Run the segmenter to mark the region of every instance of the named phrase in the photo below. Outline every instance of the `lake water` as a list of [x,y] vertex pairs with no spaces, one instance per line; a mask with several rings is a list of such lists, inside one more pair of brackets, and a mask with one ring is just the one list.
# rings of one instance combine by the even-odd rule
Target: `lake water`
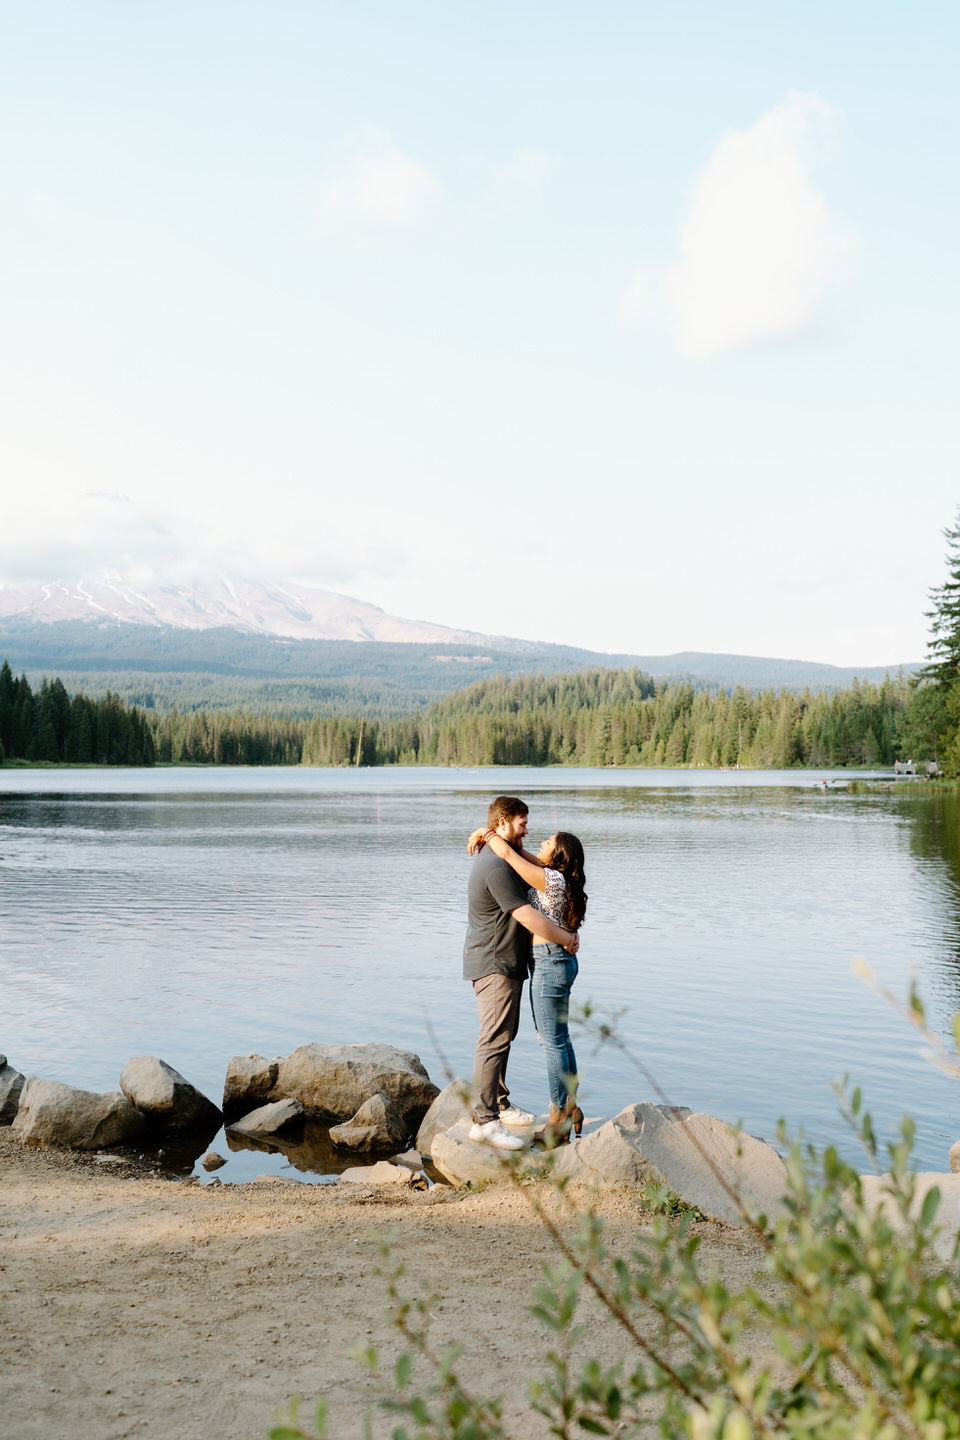
[[[177,769],[53,772],[0,769],[0,1048],[20,1070],[94,1089],[113,1089],[130,1055],[159,1054],[219,1102],[227,1060],[236,1053],[285,1054],[301,1043],[382,1040],[417,1052],[438,1084],[448,1070],[469,1075],[477,1029],[473,994],[460,977],[468,867],[465,840],[495,793],[523,794],[531,805],[531,838],[570,828],[584,840],[590,901],[575,997],[605,1013],[623,1011],[619,1030],[670,1099],[773,1137],[778,1118],[849,1149],[830,1084],[849,1071],[885,1136],[906,1109],[917,1119],[920,1167],[945,1169],[948,1146],[960,1136],[960,1085],[932,1069],[919,1055],[918,1037],[850,969],[857,953],[901,997],[915,975],[936,1027],[946,1036],[960,1001],[960,810],[953,794],[848,795],[847,773],[540,770],[423,770]],[[597,1116],[652,1095],[648,1082],[623,1056],[578,1037],[584,1109]],[[509,1072],[517,1102],[540,1111],[547,1100],[541,1055],[526,1011]],[[241,1152],[220,1174],[239,1180],[289,1164],[285,1157]]]

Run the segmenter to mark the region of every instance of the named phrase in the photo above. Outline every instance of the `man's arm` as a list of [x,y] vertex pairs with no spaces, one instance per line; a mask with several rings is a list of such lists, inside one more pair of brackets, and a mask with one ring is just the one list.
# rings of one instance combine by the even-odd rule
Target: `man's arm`
[[[467,841],[468,853],[472,856],[478,853],[483,847],[486,842],[484,838],[486,834],[490,833],[488,827],[479,827],[472,832]],[[515,854],[520,856],[531,865],[538,867],[542,870],[545,866],[538,856],[528,851],[520,845],[513,846],[507,841],[502,842]],[[495,850],[499,858],[508,859],[499,850]]]
[[576,953],[579,947],[579,933],[566,930],[558,925],[530,903],[510,910],[512,917],[532,933],[545,936],[552,942],[560,945],[572,953]]

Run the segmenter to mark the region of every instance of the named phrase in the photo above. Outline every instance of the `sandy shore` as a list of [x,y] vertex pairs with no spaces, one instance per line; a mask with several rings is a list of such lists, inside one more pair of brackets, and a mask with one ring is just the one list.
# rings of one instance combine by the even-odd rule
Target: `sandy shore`
[[[432,1308],[437,1340],[462,1339],[469,1349],[462,1372],[478,1393],[505,1393],[508,1430],[518,1436],[546,1434],[546,1428],[524,1405],[527,1375],[539,1371],[542,1329],[529,1313],[531,1290],[554,1251],[523,1195],[502,1187],[462,1194],[442,1185],[423,1193],[277,1183],[214,1187],[170,1181],[133,1166],[105,1167],[95,1157],[25,1150],[0,1133],[0,1431],[11,1440],[110,1440],[139,1435],[161,1440],[264,1440],[275,1409],[293,1394],[327,1398],[335,1440],[362,1436],[364,1416],[377,1399],[371,1382],[348,1354],[356,1343],[374,1343],[390,1358],[402,1347],[388,1320],[384,1290],[364,1241],[394,1226],[412,1293],[423,1287],[441,1297]],[[755,1243],[738,1232],[703,1224],[705,1256],[720,1261],[727,1276],[754,1276],[762,1261]],[[626,1247],[646,1221],[629,1191],[611,1190],[594,1200],[614,1241]],[[625,1351],[619,1330],[600,1317],[591,1330],[591,1348],[608,1362]],[[375,1411],[373,1434],[387,1436],[394,1421]]]

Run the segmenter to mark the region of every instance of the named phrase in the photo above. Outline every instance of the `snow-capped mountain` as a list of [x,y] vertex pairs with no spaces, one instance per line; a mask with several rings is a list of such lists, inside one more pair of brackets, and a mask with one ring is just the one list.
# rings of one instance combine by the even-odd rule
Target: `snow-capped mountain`
[[96,620],[203,630],[227,626],[251,633],[301,639],[437,643],[463,643],[482,638],[469,632],[389,615],[377,606],[323,589],[294,584],[255,581],[234,576],[219,576],[201,584],[172,584],[135,587],[115,573],[104,573],[95,578],[25,585],[0,584],[0,618],[52,622],[72,620]]

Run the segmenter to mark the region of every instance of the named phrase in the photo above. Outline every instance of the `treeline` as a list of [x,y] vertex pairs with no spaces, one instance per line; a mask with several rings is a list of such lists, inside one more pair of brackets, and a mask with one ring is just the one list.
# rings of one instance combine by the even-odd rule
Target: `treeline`
[[35,693],[24,675],[15,679],[7,660],[0,667],[0,763],[7,758],[34,761],[141,766],[155,763],[154,741],[149,722],[138,707],[127,708],[119,697],[108,690],[103,699],[90,699],[78,693],[71,698],[61,680],[44,681]]
[[470,766],[535,765],[786,768],[805,765],[829,767],[891,765],[895,758],[928,758],[910,748],[920,744],[918,704],[926,695],[898,676],[879,685],[854,681],[849,689],[831,694],[767,690],[753,695],[744,688],[712,694],[688,684],[658,686],[640,669],[602,669],[561,676],[495,677],[477,682],[410,716],[269,716],[245,710],[157,714],[128,707],[111,691],[100,701],[69,695],[60,680],[44,681],[36,693],[4,663],[0,673],[0,758],[137,765],[188,762],[219,765],[449,765]]
[[167,763],[189,762],[219,765],[296,765],[301,763],[307,722],[282,716],[267,716],[238,709],[232,712],[213,712],[196,711],[183,715],[175,710],[170,714],[149,718],[157,760]]
[[307,725],[301,763],[317,765],[367,764],[443,765],[726,766],[785,768],[798,765],[835,766],[891,765],[900,753],[898,725],[911,690],[901,676],[878,685],[854,683],[849,689],[829,695],[768,690],[753,695],[744,689],[712,695],[686,684],[658,687],[640,670],[599,670],[568,676],[484,680],[431,705],[421,716],[383,720],[319,718]]

